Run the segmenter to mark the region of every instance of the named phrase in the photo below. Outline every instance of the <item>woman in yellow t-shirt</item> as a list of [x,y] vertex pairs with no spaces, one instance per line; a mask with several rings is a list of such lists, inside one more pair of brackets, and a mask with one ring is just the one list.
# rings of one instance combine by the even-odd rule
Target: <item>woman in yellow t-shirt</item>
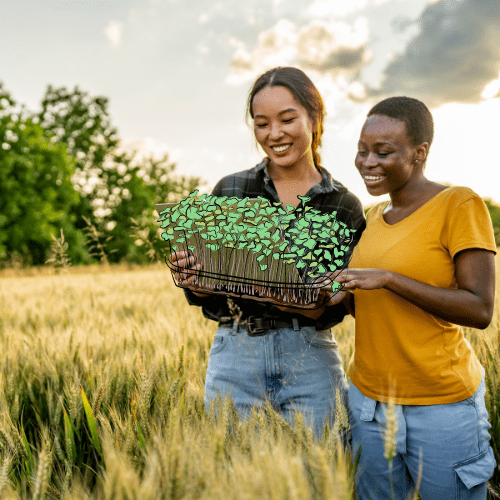
[[[422,102],[408,97],[393,97],[380,102],[371,109],[361,131],[355,163],[370,194],[377,196],[388,193],[391,201],[378,204],[367,214],[367,226],[355,250],[348,270],[335,279],[347,289],[337,295],[356,316],[355,351],[350,364],[349,406],[353,441],[353,457],[359,459],[356,477],[357,499],[405,499],[418,483],[421,500],[486,499],[487,483],[496,465],[490,443],[488,416],[484,401],[484,371],[459,325],[482,329],[488,326],[493,315],[495,278],[494,257],[496,249],[491,221],[485,204],[477,194],[465,187],[450,187],[428,180],[424,175],[424,167],[433,136],[433,116]],[[394,402],[394,410],[387,412],[388,402]],[[394,436],[387,440],[384,430]]]

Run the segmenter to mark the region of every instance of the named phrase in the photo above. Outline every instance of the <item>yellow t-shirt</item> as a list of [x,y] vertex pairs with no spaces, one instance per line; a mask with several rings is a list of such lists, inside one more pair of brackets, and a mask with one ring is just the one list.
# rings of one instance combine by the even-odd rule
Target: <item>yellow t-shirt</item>
[[[459,326],[435,317],[389,290],[355,290],[355,351],[349,365],[350,380],[364,395],[385,403],[393,395],[396,404],[415,405],[444,404],[463,400],[473,395],[479,386],[482,374],[481,366]],[[470,248],[480,248],[496,252],[493,228],[487,207],[477,194],[465,187],[451,187],[442,191],[402,221],[392,225],[385,223],[382,214],[388,202],[379,203],[367,213],[367,227],[353,253],[349,268],[373,268],[389,270],[437,287],[456,289],[453,258],[459,251]]]

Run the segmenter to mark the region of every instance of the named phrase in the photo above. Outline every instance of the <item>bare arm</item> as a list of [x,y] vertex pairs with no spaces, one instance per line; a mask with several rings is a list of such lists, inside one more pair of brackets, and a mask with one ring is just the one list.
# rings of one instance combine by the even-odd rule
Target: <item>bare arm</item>
[[491,321],[493,313],[495,288],[495,265],[493,252],[481,249],[469,249],[458,253],[455,257],[455,273],[458,289],[441,288],[423,283],[394,272],[376,269],[349,269],[334,279],[338,282],[343,284],[346,289],[359,289],[368,290],[384,288],[396,294],[429,313],[444,320],[459,325],[482,329],[486,328]]

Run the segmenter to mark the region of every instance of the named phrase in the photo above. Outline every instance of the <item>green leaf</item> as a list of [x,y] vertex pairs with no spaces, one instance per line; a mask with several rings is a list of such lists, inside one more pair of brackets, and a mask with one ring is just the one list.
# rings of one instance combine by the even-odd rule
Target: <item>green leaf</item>
[[30,445],[26,437],[25,431],[23,425],[20,426],[20,431],[26,456],[25,463],[26,471],[28,477],[34,477],[35,469],[35,465]]
[[139,444],[141,448],[145,451],[146,449],[146,445],[142,429],[138,420],[136,417],[135,412],[134,414],[134,419],[136,424],[136,428],[138,437]]
[[316,243],[312,238],[310,238],[304,242],[304,246],[312,250],[315,247]]
[[88,425],[91,435],[93,444],[98,453],[101,454],[101,448],[97,430],[96,420],[90,404],[84,391],[83,387],[81,387],[81,392],[84,409]]
[[65,443],[66,447],[66,453],[69,460],[74,464],[76,463],[77,456],[73,430],[72,428],[70,419],[65,409],[63,407],[64,417]]

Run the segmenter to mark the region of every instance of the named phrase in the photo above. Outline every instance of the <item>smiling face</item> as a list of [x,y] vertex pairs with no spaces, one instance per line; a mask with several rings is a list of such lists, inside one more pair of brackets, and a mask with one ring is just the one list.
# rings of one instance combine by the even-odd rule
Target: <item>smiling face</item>
[[254,118],[254,133],[257,141],[275,166],[283,168],[307,168],[314,167],[313,155],[311,146],[315,127],[306,109],[295,100],[292,94],[286,87],[280,86],[264,87],[254,96],[252,103],[252,110]]
[[422,177],[422,165],[428,149],[428,144],[413,145],[407,133],[405,122],[382,115],[372,115],[367,118],[361,132],[358,147],[355,164],[363,179],[369,193],[374,196],[390,193],[395,193]]

